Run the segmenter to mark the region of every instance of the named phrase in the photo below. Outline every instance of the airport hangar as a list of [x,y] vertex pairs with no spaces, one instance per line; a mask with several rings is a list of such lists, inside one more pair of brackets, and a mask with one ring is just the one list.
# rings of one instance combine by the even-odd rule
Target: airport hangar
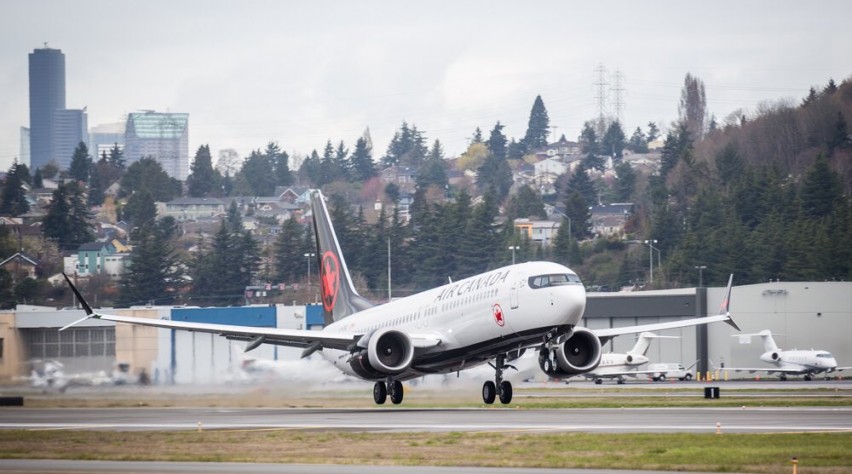
[[[153,382],[182,384],[223,382],[237,361],[244,343],[229,341],[216,335],[119,324],[92,319],[61,333],[57,329],[84,316],[82,310],[57,310],[19,305],[17,311],[0,311],[0,383],[11,383],[16,377],[27,376],[38,361],[57,360],[64,364],[66,373],[110,371],[117,362],[128,363],[134,376],[145,370]],[[760,338],[742,338],[736,336],[770,329],[781,349],[823,349],[833,353],[841,366],[852,366],[852,282],[769,282],[732,288],[731,312],[742,333],[723,323],[661,331],[660,335],[678,337],[653,341],[648,352],[651,362],[683,363],[687,367],[697,362],[697,369],[702,373],[724,367],[770,367],[757,359],[764,350]],[[649,324],[717,314],[726,288],[688,288],[624,293],[589,293],[583,325],[592,329]],[[321,329],[322,319],[320,306],[259,305],[255,306],[219,308],[140,307],[102,311],[122,315],[199,322],[299,329]],[[300,349],[262,345],[250,354],[252,358],[291,360],[300,356]],[[626,352],[635,344],[635,336],[616,337],[604,346],[604,352]],[[729,373],[730,378],[754,376],[747,373]]]

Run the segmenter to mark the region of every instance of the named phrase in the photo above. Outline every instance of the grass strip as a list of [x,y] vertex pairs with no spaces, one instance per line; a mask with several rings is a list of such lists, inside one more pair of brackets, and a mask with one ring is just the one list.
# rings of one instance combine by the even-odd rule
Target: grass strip
[[790,458],[797,456],[801,472],[831,474],[852,473],[852,433],[752,434],[625,434],[547,433],[357,433],[334,431],[268,431],[136,432],[69,431],[32,431],[10,430],[0,432],[0,458],[108,460],[306,463],[547,468],[631,469],[759,473],[791,472]]

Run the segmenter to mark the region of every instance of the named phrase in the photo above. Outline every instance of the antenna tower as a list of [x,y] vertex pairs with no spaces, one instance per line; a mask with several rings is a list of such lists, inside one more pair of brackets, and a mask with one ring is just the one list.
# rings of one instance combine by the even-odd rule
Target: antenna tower
[[595,101],[598,111],[598,115],[597,132],[599,136],[602,136],[605,130],[606,117],[608,93],[607,71],[603,64],[599,64],[595,69],[595,81],[594,85],[596,89]]
[[624,127],[623,118],[624,102],[623,95],[626,91],[623,85],[624,77],[620,70],[616,70],[611,79],[612,83],[611,91],[614,95],[613,106],[613,112],[617,121]]

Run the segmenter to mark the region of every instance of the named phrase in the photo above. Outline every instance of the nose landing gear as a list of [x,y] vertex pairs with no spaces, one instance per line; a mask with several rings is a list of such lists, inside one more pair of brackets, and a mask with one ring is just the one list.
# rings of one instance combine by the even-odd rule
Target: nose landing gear
[[498,397],[502,404],[509,404],[513,396],[513,390],[511,382],[503,380],[503,371],[507,368],[517,369],[513,366],[505,364],[505,355],[497,355],[495,364],[488,363],[495,369],[495,381],[487,381],[483,384],[482,393],[482,397],[485,404],[493,404]]

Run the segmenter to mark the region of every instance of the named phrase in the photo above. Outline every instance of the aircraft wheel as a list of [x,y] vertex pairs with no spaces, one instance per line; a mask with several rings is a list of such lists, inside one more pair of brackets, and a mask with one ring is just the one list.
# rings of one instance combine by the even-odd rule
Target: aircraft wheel
[[602,379],[598,378],[597,377],[594,381],[594,383],[598,385],[602,384]]
[[781,374],[779,377],[781,381],[786,381],[787,379],[787,378],[786,374]]
[[482,397],[485,404],[493,404],[496,398],[496,384],[492,381],[487,381],[483,384],[482,391]]
[[658,379],[656,380],[660,381],[664,381],[666,380],[666,376],[662,374],[658,377]]
[[803,377],[805,381],[811,381],[812,379],[811,375],[807,374],[806,373]]
[[404,393],[402,384],[400,381],[394,380],[392,383],[392,388],[390,391],[390,397],[393,404],[399,404],[403,401],[403,397]]
[[622,379],[618,379],[617,382],[618,385],[621,385],[625,383],[626,382]]
[[692,375],[689,373],[687,373],[684,378],[684,380],[689,381],[692,379]]
[[373,394],[374,398],[374,402],[379,405],[384,404],[387,398],[387,391],[385,383],[381,381],[379,381],[374,384]]
[[511,382],[507,381],[503,381],[500,385],[499,401],[503,404],[508,404],[511,402],[513,394],[513,390]]

